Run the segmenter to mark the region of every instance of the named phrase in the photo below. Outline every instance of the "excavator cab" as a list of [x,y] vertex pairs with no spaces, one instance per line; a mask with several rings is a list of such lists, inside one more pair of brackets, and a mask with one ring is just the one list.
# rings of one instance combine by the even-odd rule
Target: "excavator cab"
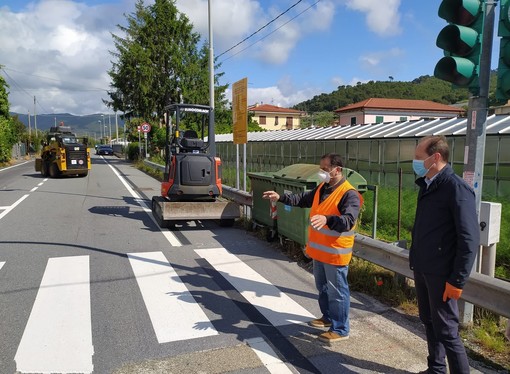
[[166,227],[165,222],[175,220],[200,219],[220,219],[220,222],[231,224],[240,216],[240,210],[237,204],[222,199],[221,168],[221,160],[215,156],[216,151],[214,133],[214,110],[208,106],[192,104],[172,104],[165,107],[164,120],[166,127],[165,158],[165,168],[163,180],[161,187],[161,196],[153,197],[152,206],[153,215],[161,226]]
[[174,104],[166,107],[165,119],[166,129],[165,169],[161,192],[162,197],[175,201],[215,200],[221,193],[221,161],[210,151],[216,149],[210,145],[215,141],[209,137],[206,140],[206,135],[214,131],[213,126],[214,116],[211,108],[207,106],[186,104]]

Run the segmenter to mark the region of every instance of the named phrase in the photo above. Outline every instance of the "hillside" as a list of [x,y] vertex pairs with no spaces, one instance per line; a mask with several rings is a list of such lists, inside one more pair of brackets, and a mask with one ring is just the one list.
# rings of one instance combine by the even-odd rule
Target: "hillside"
[[[371,98],[376,98],[415,99],[432,101],[450,105],[463,102],[467,103],[469,97],[469,93],[467,89],[463,89],[453,88],[451,84],[431,76],[422,76],[410,82],[396,81],[391,80],[387,81],[370,81],[366,83],[359,83],[354,86],[345,85],[339,86],[337,90],[331,93],[318,95],[309,100],[297,104],[293,108],[311,113],[315,112],[332,111],[350,104],[362,101]],[[490,95],[489,94],[490,105],[495,105],[494,96],[496,85],[497,74],[494,70],[491,74]]]

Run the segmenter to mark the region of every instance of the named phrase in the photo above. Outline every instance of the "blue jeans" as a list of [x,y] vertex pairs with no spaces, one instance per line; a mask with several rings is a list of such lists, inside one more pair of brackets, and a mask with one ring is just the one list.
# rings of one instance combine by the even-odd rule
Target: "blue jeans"
[[349,323],[350,295],[349,286],[347,280],[348,270],[348,266],[341,266],[331,265],[313,259],[313,271],[316,287],[319,292],[318,299],[320,310],[322,314],[322,318],[327,321],[331,321],[332,325],[329,330],[343,336],[349,335],[350,328]]

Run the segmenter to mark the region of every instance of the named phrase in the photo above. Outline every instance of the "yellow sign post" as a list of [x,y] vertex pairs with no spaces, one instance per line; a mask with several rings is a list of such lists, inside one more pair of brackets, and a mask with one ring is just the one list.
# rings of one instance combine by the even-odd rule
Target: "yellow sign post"
[[234,144],[247,144],[247,122],[248,118],[247,113],[247,78],[243,78],[232,85],[232,96],[233,130],[233,140]]

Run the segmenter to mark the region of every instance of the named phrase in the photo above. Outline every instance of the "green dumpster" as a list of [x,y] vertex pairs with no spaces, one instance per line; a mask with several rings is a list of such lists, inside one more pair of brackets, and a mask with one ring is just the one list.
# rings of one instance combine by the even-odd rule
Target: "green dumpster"
[[357,172],[351,169],[347,168],[343,168],[343,174],[352,186],[357,189],[357,191],[361,193],[362,194],[368,190],[367,183],[366,179],[360,174]]
[[273,172],[254,172],[252,173],[247,173],[248,177],[250,178],[251,184],[253,203],[252,210],[252,218],[255,223],[267,226],[272,229],[276,229],[276,221],[272,218],[270,208],[270,200],[262,198],[263,192],[274,190],[273,181]]
[[[319,166],[312,164],[295,164],[284,168],[279,171],[274,173],[274,180],[273,178],[274,190],[281,195],[291,193],[295,194],[311,190],[317,186],[320,182],[318,175]],[[279,234],[302,245],[306,244],[308,236],[309,208],[302,208],[285,205],[282,203],[277,203],[277,230]]]
[[[319,166],[312,164],[294,164],[274,173],[273,183],[275,191],[281,195],[287,193],[299,193],[311,190],[321,182],[318,176]],[[309,208],[303,208],[288,206],[281,203],[277,203],[277,229],[278,233],[302,245],[306,244],[308,238]],[[352,169],[347,168],[343,168],[344,175],[351,184],[361,193],[367,191],[367,183],[364,177]]]

